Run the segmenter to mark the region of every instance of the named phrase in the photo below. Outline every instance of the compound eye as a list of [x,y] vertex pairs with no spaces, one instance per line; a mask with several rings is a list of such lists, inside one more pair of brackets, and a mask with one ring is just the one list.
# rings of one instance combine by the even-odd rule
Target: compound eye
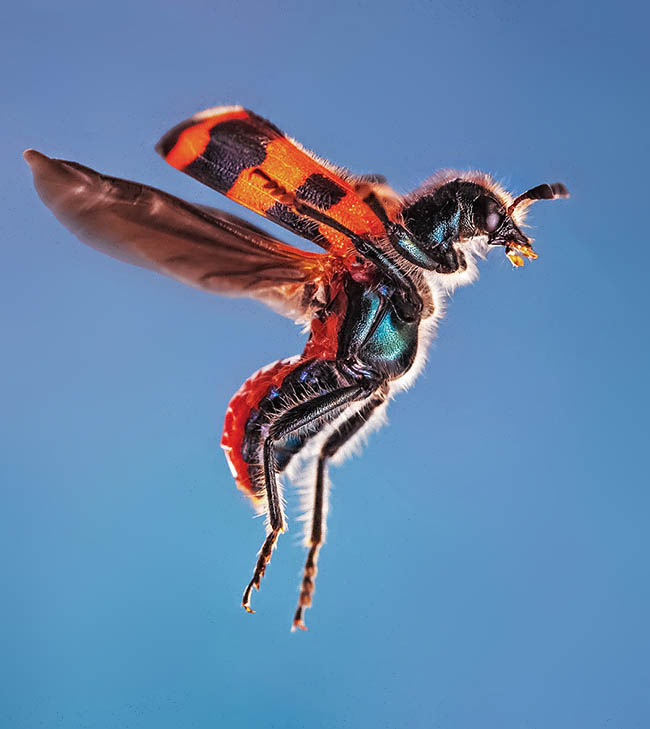
[[488,233],[493,233],[499,228],[503,221],[504,215],[500,210],[500,206],[498,202],[492,198],[487,196],[482,196],[475,202],[475,218],[478,228]]
[[487,217],[485,223],[485,227],[487,232],[491,233],[497,230],[501,223],[503,219],[502,215],[496,212],[491,212]]

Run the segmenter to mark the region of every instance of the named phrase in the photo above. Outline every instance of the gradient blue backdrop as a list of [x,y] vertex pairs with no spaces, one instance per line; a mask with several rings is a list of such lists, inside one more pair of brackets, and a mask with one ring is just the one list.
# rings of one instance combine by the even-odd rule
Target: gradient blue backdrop
[[[102,2],[17,3],[3,9],[2,39],[2,357],[1,507],[0,726],[9,728],[364,727],[543,729],[624,729],[650,726],[648,460],[648,12],[645,5],[624,2],[450,3]],[[544,181],[563,180],[574,194],[570,201],[536,206],[531,218],[541,259],[516,272],[499,253],[483,265],[481,282],[456,294],[438,334],[425,375],[390,407],[390,426],[374,436],[363,456],[335,472],[330,531],[307,635],[288,632],[303,558],[295,519],[276,553],[251,617],[238,604],[263,532],[233,482],[217,445],[226,404],[243,379],[264,363],[301,351],[303,338],[295,327],[252,301],[217,299],[95,253],[68,234],[39,202],[20,154],[27,146],[242,214],[240,209],[161,162],[152,145],[167,128],[206,106],[243,102],[319,153],[358,172],[382,172],[403,192],[442,166],[489,169],[516,191]]]

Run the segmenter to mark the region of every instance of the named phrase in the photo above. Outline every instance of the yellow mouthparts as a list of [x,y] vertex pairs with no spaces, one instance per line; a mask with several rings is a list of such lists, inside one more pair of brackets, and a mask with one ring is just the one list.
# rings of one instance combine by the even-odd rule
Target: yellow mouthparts
[[538,255],[531,246],[512,242],[506,246],[505,251],[507,257],[514,267],[520,267],[524,265],[524,258],[527,258],[531,260],[537,259]]

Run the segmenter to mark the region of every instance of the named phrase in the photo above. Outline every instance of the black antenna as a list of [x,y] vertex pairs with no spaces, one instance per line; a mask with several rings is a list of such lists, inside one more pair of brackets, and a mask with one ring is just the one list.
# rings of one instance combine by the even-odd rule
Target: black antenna
[[534,201],[541,200],[550,200],[560,198],[567,198],[570,196],[568,191],[564,184],[559,182],[556,182],[551,184],[545,183],[532,188],[518,196],[507,210],[507,214],[510,216],[517,206],[522,202],[526,200]]

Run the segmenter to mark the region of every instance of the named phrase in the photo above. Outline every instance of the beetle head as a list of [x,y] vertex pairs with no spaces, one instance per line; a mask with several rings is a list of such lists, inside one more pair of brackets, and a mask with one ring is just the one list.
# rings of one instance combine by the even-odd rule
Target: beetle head
[[538,200],[568,197],[568,191],[562,183],[542,184],[528,190],[514,199],[486,174],[477,172],[463,173],[444,172],[438,174],[406,199],[402,214],[402,223],[407,235],[401,239],[397,236],[393,244],[407,260],[421,267],[441,273],[451,273],[467,269],[466,253],[476,252],[482,255],[493,246],[503,246],[510,261],[516,266],[523,266],[523,258],[537,258],[530,241],[520,228],[526,210],[531,203]]

